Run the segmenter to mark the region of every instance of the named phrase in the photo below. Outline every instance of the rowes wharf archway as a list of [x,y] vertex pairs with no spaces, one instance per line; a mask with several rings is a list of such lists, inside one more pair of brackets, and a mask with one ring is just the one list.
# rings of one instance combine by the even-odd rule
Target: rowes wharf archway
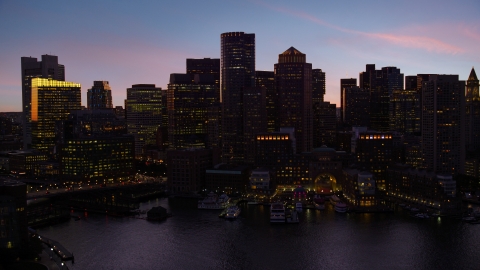
[[346,153],[342,151],[336,151],[335,149],[322,146],[322,147],[313,149],[311,153],[310,166],[309,170],[313,188],[316,193],[321,194],[328,195],[341,190],[341,186],[338,184],[344,176],[342,171],[343,165],[343,161],[345,161]]

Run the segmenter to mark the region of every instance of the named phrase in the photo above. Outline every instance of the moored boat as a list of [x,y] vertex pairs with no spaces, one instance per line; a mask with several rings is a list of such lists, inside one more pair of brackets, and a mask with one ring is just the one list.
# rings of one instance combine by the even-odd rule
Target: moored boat
[[335,211],[339,213],[345,213],[347,210],[347,205],[344,203],[340,201],[336,203],[334,207]]
[[228,219],[235,219],[240,215],[241,209],[236,205],[228,207],[227,211],[225,215],[225,218]]
[[215,210],[220,209],[224,209],[228,206],[230,199],[226,194],[222,194],[222,195],[218,197],[217,195],[212,192],[210,192],[207,196],[207,197],[202,200],[198,202],[198,209],[211,209]]
[[285,207],[283,203],[279,202],[274,202],[276,203],[272,203],[270,209],[270,222],[273,223],[285,223]]

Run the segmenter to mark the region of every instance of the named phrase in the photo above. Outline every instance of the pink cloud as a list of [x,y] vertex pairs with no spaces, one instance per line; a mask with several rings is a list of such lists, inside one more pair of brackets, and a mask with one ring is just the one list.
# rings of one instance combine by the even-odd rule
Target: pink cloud
[[[281,7],[271,6],[262,2],[258,2],[256,3],[269,9],[303,19],[328,28],[336,30],[340,32],[356,35],[372,39],[379,40],[395,45],[408,48],[421,49],[431,52],[450,54],[464,53],[466,51],[462,48],[431,37],[411,35],[402,35],[390,33],[373,33],[354,30],[331,24],[312,15],[302,11],[297,11]],[[465,32],[469,34],[475,34],[477,33]],[[480,34],[474,37],[480,38]]]

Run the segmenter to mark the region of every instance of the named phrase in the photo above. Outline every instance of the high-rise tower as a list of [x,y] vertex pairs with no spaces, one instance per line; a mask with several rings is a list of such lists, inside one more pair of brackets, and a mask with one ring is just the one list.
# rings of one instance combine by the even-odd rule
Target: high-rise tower
[[243,92],[246,87],[253,87],[255,84],[255,34],[247,34],[243,32],[230,32],[221,34],[221,90],[222,112],[222,158],[224,162],[243,162],[244,152],[243,124],[244,120]]
[[81,86],[77,83],[61,81],[51,79],[37,78],[31,78],[31,115],[32,147],[52,155],[56,141],[55,134],[56,124],[60,121],[67,120],[71,111],[81,109]]
[[31,78],[48,78],[60,81],[65,81],[65,69],[64,65],[58,64],[58,57],[53,55],[42,55],[42,60],[37,62],[37,58],[29,57],[21,57],[22,97],[23,127],[23,133],[24,149],[30,148],[32,142],[31,117]]
[[306,62],[306,55],[302,53],[293,47],[291,47],[279,55],[278,63],[274,65],[275,71],[275,80],[278,96],[278,107],[279,127],[293,127],[295,134],[297,146],[296,148],[298,153],[311,151],[313,144],[313,133],[312,88],[312,65]]
[[464,124],[465,102],[464,98],[465,82],[458,80],[458,75],[430,75],[428,81],[423,80],[422,95],[422,151],[426,168],[434,170],[437,173],[443,173],[452,174],[463,173],[465,157],[465,141]]
[[471,150],[475,150],[480,148],[480,105],[479,82],[476,73],[473,67],[468,78],[466,88],[466,94],[465,98],[466,100],[465,123],[465,128],[466,142],[467,148]]
[[94,81],[94,85],[87,91],[87,108],[90,110],[100,109],[113,108],[111,90],[110,86],[108,81]]
[[135,136],[135,157],[142,157],[144,145],[154,145],[157,143],[156,136],[162,124],[162,92],[161,88],[157,88],[154,84],[137,84],[127,89],[127,98],[125,101],[125,105],[127,125],[127,133]]

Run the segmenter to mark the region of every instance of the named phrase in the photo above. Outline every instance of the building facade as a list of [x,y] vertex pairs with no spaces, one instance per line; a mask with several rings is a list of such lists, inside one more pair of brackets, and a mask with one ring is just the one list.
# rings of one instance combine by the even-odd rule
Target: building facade
[[52,79],[60,81],[65,81],[65,66],[58,63],[58,57],[53,55],[42,55],[41,61],[38,61],[37,58],[29,57],[22,57],[21,62],[22,95],[23,127],[24,149],[27,149],[31,147],[32,138],[31,123],[32,97],[31,88],[31,78],[39,78]]
[[297,153],[306,152],[310,151],[313,146],[313,115],[312,92],[312,65],[306,62],[306,55],[302,53],[293,47],[291,47],[278,56],[278,63],[274,65],[275,73],[275,80],[278,97],[278,115],[279,119],[278,123],[279,127],[293,127],[294,129],[297,146],[296,147]]
[[142,157],[143,149],[145,145],[155,145],[157,142],[157,133],[158,129],[162,124],[162,92],[161,88],[157,88],[154,84],[137,84],[127,89],[127,98],[125,101],[125,105],[128,134],[132,134],[135,138],[135,156],[138,158]]
[[422,94],[422,151],[424,158],[425,168],[430,169],[437,173],[454,174],[464,172],[465,148],[464,118],[465,110],[465,82],[458,79],[458,75],[430,75],[428,81],[423,81]]
[[221,91],[222,113],[222,161],[230,163],[242,163],[244,158],[243,117],[244,110],[243,97],[243,92],[246,87],[253,87],[255,84],[255,34],[249,34],[242,32],[228,32],[221,34]]
[[111,90],[110,86],[108,81],[94,81],[94,85],[87,91],[87,109],[92,110],[96,109],[100,109],[113,108]]
[[69,115],[72,111],[81,109],[81,88],[80,84],[71,82],[61,81],[51,79],[33,78],[31,81],[31,114],[32,148],[37,149],[46,153],[53,155],[56,141],[55,136],[56,122],[67,120]]

